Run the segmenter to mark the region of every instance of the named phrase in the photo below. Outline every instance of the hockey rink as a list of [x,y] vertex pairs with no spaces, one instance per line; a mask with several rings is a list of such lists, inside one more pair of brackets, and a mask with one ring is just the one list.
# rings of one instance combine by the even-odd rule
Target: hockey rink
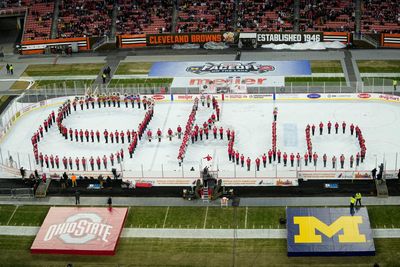
[[[103,131],[136,130],[145,113],[144,109],[126,108],[123,103],[120,108],[113,107],[78,110],[62,121],[67,128],[101,131],[101,143],[68,141],[58,131],[54,125],[38,144],[39,150],[44,155],[58,155],[60,159],[60,170],[63,171],[61,159],[65,156],[73,158],[107,156],[123,148],[126,159],[115,167],[119,170],[123,170],[125,176],[138,177],[188,177],[197,175],[200,168],[210,164],[212,169],[219,170],[220,177],[273,177],[278,176],[293,177],[297,170],[332,170],[331,158],[334,154],[338,160],[342,153],[345,157],[345,170],[350,170],[349,158],[360,150],[356,135],[351,136],[349,128],[351,123],[360,127],[366,141],[367,152],[366,159],[357,169],[367,171],[384,162],[388,171],[400,167],[397,155],[400,151],[400,108],[397,104],[378,102],[346,101],[337,102],[311,101],[284,101],[224,102],[220,101],[221,115],[220,120],[215,126],[224,128],[224,139],[214,139],[211,131],[208,139],[192,144],[190,140],[182,166],[178,164],[177,156],[181,140],[174,136],[171,141],[165,136],[169,127],[175,132],[178,124],[184,129],[193,104],[189,102],[185,103],[172,102],[164,103],[156,102],[154,109],[154,116],[149,125],[154,135],[159,127],[164,136],[161,142],[154,138],[150,143],[145,137],[140,140],[132,159],[128,157],[128,144],[104,143]],[[1,145],[2,160],[7,161],[10,155],[19,167],[42,169],[35,165],[31,141],[32,134],[53,109],[57,114],[58,105],[34,110],[21,117],[3,139]],[[275,105],[278,109],[277,130],[277,149],[290,155],[300,153],[302,159],[300,167],[285,167],[281,164],[269,164],[256,173],[254,160],[270,149],[272,141],[272,112]],[[234,148],[246,157],[250,157],[252,162],[250,171],[228,161],[228,143],[225,132],[227,128],[235,131],[236,135]],[[319,156],[317,167],[304,165],[303,157],[307,149],[305,132],[306,124],[316,124],[316,135],[311,137],[314,150]],[[196,123],[200,126],[209,118],[213,110],[200,104],[196,117]],[[334,127],[328,136],[326,125],[328,121],[340,123],[339,133],[335,134]],[[327,167],[323,169],[322,156],[325,152],[328,157]],[[318,123],[324,122],[324,134],[319,136]],[[344,120],[347,124],[346,134],[342,133],[341,124]],[[204,159],[208,154],[213,158],[210,162]]]

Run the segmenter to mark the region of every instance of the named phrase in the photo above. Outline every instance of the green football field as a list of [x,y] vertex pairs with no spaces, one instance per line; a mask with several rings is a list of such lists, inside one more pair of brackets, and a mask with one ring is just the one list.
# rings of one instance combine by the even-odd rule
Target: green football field
[[117,251],[116,256],[36,255],[31,255],[29,249],[35,237],[20,237],[0,236],[1,266],[66,266],[69,262],[75,266],[164,266],[288,266],[347,266],[351,267],[364,266],[372,267],[374,263],[378,263],[382,266],[399,266],[400,246],[400,239],[375,239],[376,256],[354,257],[287,257],[286,239],[265,239],[261,240],[249,239],[244,240],[210,239],[155,239],[121,238]]
[[[121,238],[117,251],[116,256],[80,256],[58,255],[32,255],[29,249],[34,239],[34,236],[4,236],[0,235],[0,252],[1,257],[0,266],[66,266],[69,262],[76,266],[311,266],[372,266],[375,262],[383,266],[399,266],[400,246],[400,239],[375,239],[377,255],[372,257],[302,257],[290,258],[286,256],[286,239],[244,239],[240,240],[226,239],[187,239]],[[254,229],[271,228],[284,228],[279,223],[279,218],[285,217],[285,207],[239,207],[236,211],[231,207],[130,207],[125,227],[156,228],[234,228],[237,224],[238,228]],[[39,226],[43,221],[50,206],[25,206],[3,205],[0,208],[0,224],[12,226]],[[400,206],[369,206],[368,210],[372,228],[400,228]]]
[[[239,207],[235,216],[234,208],[230,207],[134,207],[129,207],[129,212],[124,227],[131,228],[190,228],[197,229],[201,228],[212,229],[230,229],[236,227],[242,229],[275,229],[284,228],[284,225],[279,224],[279,218],[286,218],[285,207]],[[0,225],[19,226],[40,226],[48,212],[49,206],[27,206],[0,205]],[[368,211],[372,228],[400,228],[400,206],[368,206]]]

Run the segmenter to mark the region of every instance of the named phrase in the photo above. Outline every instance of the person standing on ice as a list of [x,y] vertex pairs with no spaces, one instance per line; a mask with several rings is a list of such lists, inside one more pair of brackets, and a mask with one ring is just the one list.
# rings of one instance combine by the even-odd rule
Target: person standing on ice
[[213,130],[214,139],[217,139],[217,127],[215,126],[214,125]]
[[329,135],[331,132],[332,125],[331,121],[328,121],[327,125],[328,133]]
[[323,160],[324,168],[326,168],[327,159],[327,155],[325,153],[323,156]]
[[282,163],[281,162],[281,152],[278,148],[277,154],[276,152],[277,156],[278,164]]
[[46,168],[49,168],[49,159],[46,153],[44,159],[46,166]]
[[149,142],[151,142],[152,136],[152,131],[149,129],[147,132],[147,137]]
[[121,161],[125,160],[124,159],[124,152],[122,148],[120,150]]
[[199,128],[199,135],[201,142],[203,139],[203,130],[204,132],[203,128]]
[[354,161],[354,157],[352,154],[350,157],[350,168],[353,168]]
[[322,135],[323,131],[323,126],[324,126],[322,122],[321,121],[319,125],[320,135]]
[[266,168],[267,158],[266,154],[264,153],[262,156],[263,167]]
[[341,169],[343,169],[344,168],[344,164],[345,158],[343,154],[341,154],[340,159]]
[[299,153],[297,153],[296,157],[297,163],[297,167],[301,167],[300,166],[301,157]]
[[201,94],[200,99],[201,103],[204,108],[205,105],[205,98],[204,94]]
[[169,140],[172,141],[173,132],[171,128],[169,128],[167,132]]
[[260,168],[260,159],[258,156],[255,161],[256,165],[256,168],[258,172]]
[[54,169],[54,158],[52,154],[50,156],[50,160],[51,168]]
[[343,134],[345,134],[346,126],[346,124],[343,120],[342,124],[342,128]]
[[108,143],[108,138],[109,134],[107,130],[108,129],[105,129],[104,134],[105,142]]
[[206,137],[206,140],[208,140],[209,134],[209,129],[208,128],[204,128],[204,133]]
[[119,151],[116,152],[117,163],[120,164],[121,163],[121,159]]
[[97,129],[96,131],[96,137],[98,142],[100,142],[100,133]]
[[250,171],[251,159],[249,157],[246,159],[247,171]]
[[269,164],[272,164],[272,155],[273,153],[271,149],[269,149],[268,154],[268,158]]
[[120,133],[119,136],[120,134],[121,143],[124,144],[125,138],[124,139],[125,135],[125,134],[123,130],[122,129]]
[[111,143],[114,143],[114,135],[112,131],[111,130],[109,135],[110,137]]
[[115,135],[116,143],[119,143],[119,133],[117,129],[115,132]]
[[336,158],[334,155],[332,158],[332,168],[335,169],[336,167]]
[[79,158],[77,156],[75,160],[76,168],[78,170],[79,170],[80,162]]
[[41,124],[39,127],[39,130],[41,138],[43,138],[43,128]]
[[295,157],[293,153],[291,153],[290,156],[291,167],[294,167],[294,159]]
[[277,107],[274,107],[273,112],[274,121],[276,122],[277,121],[278,109]]
[[99,156],[96,158],[96,161],[97,165],[99,171],[101,167],[101,160]]
[[338,134],[339,125],[337,121],[335,124],[335,133]]
[[210,108],[211,103],[211,99],[210,95],[207,95],[206,102],[207,100],[207,108]]
[[288,166],[287,165],[287,159],[288,157],[286,152],[284,152],[283,155],[283,159],[284,167]]
[[107,170],[107,158],[105,154],[103,157],[103,164],[105,169]]
[[238,150],[236,150],[235,157],[236,161],[236,165],[239,165],[239,159],[240,155]]
[[223,135],[224,131],[222,126],[219,128],[220,140],[223,140]]
[[84,133],[83,135],[83,130],[81,129],[80,128],[79,135],[81,142],[83,142],[83,137]]
[[315,129],[317,127],[313,124],[311,128],[312,130],[312,134],[314,137],[315,133]]
[[62,160],[64,167],[64,169],[68,169],[68,165],[67,167],[68,164],[68,161],[65,155]]
[[70,169],[71,171],[73,168],[73,161],[72,157],[69,157],[68,161]]
[[159,127],[157,131],[158,142],[161,142],[161,139],[162,133]]
[[354,132],[354,127],[355,129],[353,122],[350,126],[350,132],[352,136]]
[[304,160],[305,166],[308,166],[308,153],[307,151],[304,155]]
[[45,129],[46,134],[48,131],[48,124],[47,120],[44,120],[43,124]]
[[86,158],[84,157],[82,157],[81,160],[84,172],[85,170],[86,172],[87,161],[86,163]]
[[110,155],[110,161],[112,166],[114,166],[114,155],[112,152]]
[[89,163],[91,167],[91,170],[94,171],[94,159],[92,155],[89,160]]
[[86,142],[89,142],[89,131],[86,129],[84,133],[86,140]]
[[94,132],[92,129],[90,132],[91,141],[93,144],[94,140]]
[[358,168],[360,161],[360,154],[361,153],[357,152],[356,157],[356,165]]
[[245,158],[243,154],[241,154],[240,159],[241,163],[241,167],[244,167],[244,164]]
[[180,125],[178,125],[177,130],[178,139],[181,139],[182,131],[182,129]]
[[316,152],[314,152],[313,157],[314,167],[318,166],[317,165],[318,156]]

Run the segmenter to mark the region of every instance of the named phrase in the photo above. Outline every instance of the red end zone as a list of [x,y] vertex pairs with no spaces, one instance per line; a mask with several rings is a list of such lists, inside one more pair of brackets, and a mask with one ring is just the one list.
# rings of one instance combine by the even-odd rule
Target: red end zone
[[93,255],[114,255],[127,213],[127,208],[90,208],[68,207],[51,207],[31,247],[31,253],[62,254]]

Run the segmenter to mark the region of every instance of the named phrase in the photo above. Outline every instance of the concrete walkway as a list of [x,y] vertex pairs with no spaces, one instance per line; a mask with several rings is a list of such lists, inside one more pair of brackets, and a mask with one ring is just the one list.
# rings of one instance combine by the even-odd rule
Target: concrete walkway
[[[156,228],[152,229],[146,228],[124,228],[120,237],[129,238],[159,238],[182,239],[231,239],[235,238],[242,239],[285,239],[287,235],[286,229],[206,229],[168,229]],[[39,227],[11,226],[0,226],[0,231],[1,235],[14,236],[35,236],[39,230]],[[393,229],[373,229],[373,238],[400,238],[400,229],[397,228]]]
[[[349,197],[291,197],[283,198],[277,197],[255,198],[240,198],[240,206],[317,206],[349,206]],[[220,201],[215,201],[208,203],[204,203],[200,200],[190,201],[179,198],[134,197],[113,197],[113,205],[116,206],[198,206],[220,206]],[[71,197],[50,197],[39,199],[35,199],[23,198],[15,199],[8,197],[0,197],[0,205],[49,205],[53,206],[62,205],[75,205],[75,199],[72,195]],[[400,196],[394,196],[386,198],[368,197],[363,197],[362,202],[363,205],[400,205]],[[106,205],[106,203],[108,196],[102,197],[81,197],[81,205],[98,206]]]

